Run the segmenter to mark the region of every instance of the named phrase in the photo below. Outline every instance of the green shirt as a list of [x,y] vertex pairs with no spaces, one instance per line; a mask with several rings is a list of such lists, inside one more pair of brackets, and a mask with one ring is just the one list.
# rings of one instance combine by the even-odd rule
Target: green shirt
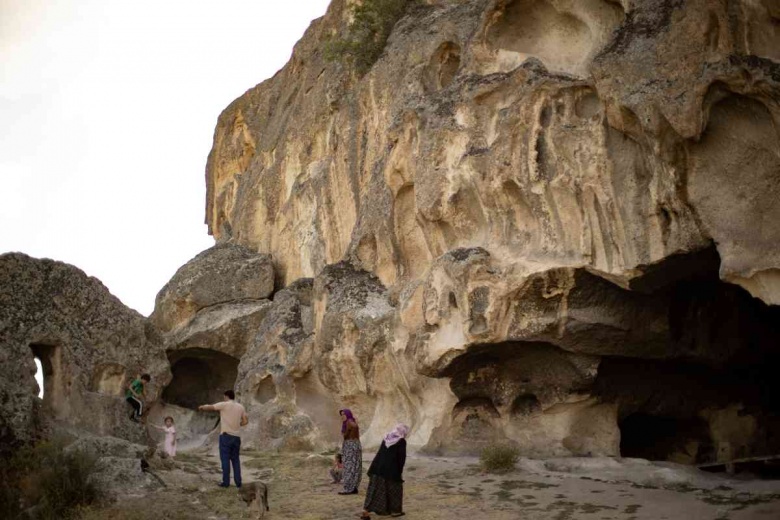
[[[140,379],[134,379],[130,385],[132,389],[136,394],[141,395],[144,389],[144,382]],[[126,392],[126,397],[135,397],[133,393],[129,388]]]

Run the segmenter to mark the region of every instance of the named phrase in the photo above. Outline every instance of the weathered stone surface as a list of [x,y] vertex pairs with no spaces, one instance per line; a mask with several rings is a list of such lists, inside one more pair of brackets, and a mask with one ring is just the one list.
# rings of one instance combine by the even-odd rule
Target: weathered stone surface
[[[166,333],[178,330],[191,322],[196,314],[200,311],[220,304],[261,300],[267,298],[272,294],[274,286],[274,273],[270,258],[266,255],[260,255],[243,246],[228,244],[219,244],[199,254],[179,269],[170,281],[158,294],[151,320],[158,329]],[[195,329],[205,326],[198,324]]]
[[269,300],[243,301],[223,303],[204,309],[197,313],[189,324],[165,336],[166,347],[169,351],[192,349],[212,349],[239,359],[245,354],[247,346],[251,343],[271,304]]
[[[324,18],[314,21],[280,73],[237,98],[220,116],[207,166],[206,221],[218,244],[183,266],[160,293],[146,334],[166,349],[174,378],[151,413],[156,421],[173,414],[186,443],[213,444],[215,416],[194,411],[195,405],[219,400],[223,390],[234,385],[251,418],[244,445],[257,448],[308,449],[338,442],[338,408],[351,407],[360,419],[364,445],[373,445],[399,420],[412,425],[411,444],[439,453],[475,453],[494,440],[516,444],[527,456],[641,456],[689,463],[780,451],[776,398],[780,390],[772,369],[780,359],[780,252],[776,245],[780,232],[780,103],[780,12],[770,0],[622,0],[432,0],[416,3],[396,25],[381,58],[363,78],[324,57],[325,41],[347,29],[350,1],[334,0]],[[97,386],[108,386],[122,374],[122,362],[105,360]]]
[[[272,256],[280,284],[296,288],[274,303],[239,368],[239,385],[254,414],[279,413],[308,440],[331,438],[332,419],[321,412],[349,405],[358,411],[369,444],[394,420],[413,423],[414,443],[435,451],[473,453],[492,439],[514,442],[528,455],[619,455],[621,428],[629,433],[648,416],[678,424],[685,449],[663,445],[664,455],[688,462],[719,456],[707,451],[718,443],[734,443],[738,431],[751,438],[740,453],[767,451],[774,427],[763,394],[777,392],[761,360],[777,359],[777,304],[780,167],[780,64],[777,8],[769,1],[650,0],[645,2],[538,0],[428,1],[413,7],[397,24],[381,58],[363,78],[324,58],[323,42],[349,24],[348,2],[335,0],[324,17],[314,22],[281,72],[234,101],[220,117],[207,167],[207,224],[219,243],[238,243]],[[759,375],[693,411],[685,405],[685,384],[669,384],[658,393],[659,403],[637,397],[610,369],[618,359],[638,360],[625,370],[662,370],[665,362],[693,374],[700,370],[751,372]],[[301,293],[298,279],[314,277],[313,287]],[[718,375],[701,382],[713,392]],[[288,434],[279,426],[275,443]]]
[[142,493],[160,488],[161,484],[149,474],[142,471],[139,459],[108,456],[98,459],[95,470],[91,477],[92,481],[110,498],[115,498],[125,495],[129,492]]
[[[152,402],[171,378],[163,347],[147,329],[143,316],[125,306],[96,279],[89,277],[75,267],[59,262],[35,259],[18,253],[0,255],[0,404],[3,444],[9,447],[12,440],[28,440],[48,424],[59,424],[100,435],[110,435],[143,443],[145,434],[138,425],[128,420],[129,407],[124,401],[125,386],[130,378],[142,372],[150,373],[153,379],[146,392]],[[45,393],[43,400],[38,399],[34,359],[37,355],[43,364]]]
[[65,452],[77,451],[85,453],[96,458],[111,457],[133,459],[137,459],[140,469],[140,460],[149,448],[145,445],[137,444],[121,439],[114,437],[99,437],[88,435],[83,435],[65,448]]
[[272,294],[274,281],[272,264],[269,256],[256,254],[242,246],[222,244],[204,251],[179,270],[159,294],[150,321],[159,327],[172,372],[172,381],[150,411],[150,417],[162,424],[164,417],[170,415],[177,424],[184,445],[196,445],[213,441],[209,435],[217,421],[216,414],[196,411],[199,405],[222,401],[224,390],[234,389],[239,361],[247,352],[272,305],[266,298]]

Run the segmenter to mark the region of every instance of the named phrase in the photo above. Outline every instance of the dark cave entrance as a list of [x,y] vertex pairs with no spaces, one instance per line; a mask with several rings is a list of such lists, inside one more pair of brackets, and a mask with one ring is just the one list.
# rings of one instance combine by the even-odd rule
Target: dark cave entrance
[[687,464],[693,464],[711,460],[714,455],[714,448],[708,432],[708,424],[703,420],[697,417],[681,419],[668,416],[656,416],[643,413],[634,413],[624,418],[619,424],[621,436],[620,453],[622,457],[640,458],[658,461],[672,461]]
[[775,417],[780,416],[780,381],[775,372],[780,363],[780,308],[766,305],[740,287],[719,280],[720,259],[714,246],[698,252],[676,255],[646,269],[643,276],[632,281],[631,289],[652,298],[651,304],[660,304],[665,311],[668,332],[659,355],[625,357],[621,354],[602,356],[593,393],[603,401],[617,403],[621,456],[696,465],[780,454],[780,427]]
[[187,418],[186,435],[181,424],[176,428],[187,438],[194,438],[211,433],[219,423],[219,416],[214,412],[197,412],[197,407],[204,404],[212,404],[222,401],[224,392],[229,389],[233,389],[236,381],[239,360],[231,356],[209,349],[193,348],[168,352],[173,378],[162,394],[163,408],[159,411],[161,420],[170,412],[172,416],[180,415],[173,411],[167,410],[165,405],[169,404],[195,411]]
[[168,353],[173,378],[162,394],[164,402],[195,410],[199,405],[212,404],[221,401],[225,390],[233,389],[236,381],[239,360],[231,356],[213,350],[192,348]]

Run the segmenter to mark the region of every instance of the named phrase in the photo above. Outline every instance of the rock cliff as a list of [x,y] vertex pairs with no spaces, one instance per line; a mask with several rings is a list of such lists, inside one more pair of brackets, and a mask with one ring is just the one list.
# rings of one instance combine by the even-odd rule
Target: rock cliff
[[155,311],[146,323],[73,267],[14,255],[3,255],[0,371],[12,375],[2,388],[3,433],[25,431],[33,417],[32,354],[65,366],[48,403],[59,419],[137,441],[114,422],[87,425],[71,411],[118,400],[118,382],[140,365],[158,382],[152,420],[172,413],[184,443],[212,442],[216,417],[194,410],[233,386],[252,417],[244,443],[257,448],[308,449],[338,442],[338,408],[354,409],[369,447],[398,420],[412,425],[411,445],[440,453],[475,453],[492,441],[514,442],[526,456],[619,455],[693,463],[773,453],[780,451],[780,387],[775,372],[780,360],[780,204],[780,6],[771,0],[433,0],[412,2],[393,30],[381,57],[363,77],[324,54],[327,42],[344,34],[352,20],[350,1],[334,0],[324,17],[313,22],[283,69],[233,102],[219,117],[206,170],[206,221],[217,244],[182,267],[158,296]]
[[[394,420],[413,423],[413,443],[435,450],[473,452],[490,439],[511,440],[533,456],[631,453],[634,434],[643,429],[657,457],[693,461],[768,450],[777,427],[767,400],[778,391],[764,367],[778,359],[779,239],[780,123],[780,9],[771,1],[444,0],[412,3],[393,31],[381,57],[364,77],[325,57],[326,42],[346,31],[351,19],[349,2],[334,0],[324,18],[314,21],[282,70],[235,101],[220,115],[208,164],[206,222],[218,243],[240,244],[272,257],[279,293],[237,371],[242,400],[278,418],[261,421],[264,439],[284,439],[292,429],[312,438],[333,438],[332,417],[320,416],[345,404],[358,409],[370,444]],[[663,425],[676,424],[680,433],[667,440]],[[702,393],[690,392],[684,374],[691,374]]]

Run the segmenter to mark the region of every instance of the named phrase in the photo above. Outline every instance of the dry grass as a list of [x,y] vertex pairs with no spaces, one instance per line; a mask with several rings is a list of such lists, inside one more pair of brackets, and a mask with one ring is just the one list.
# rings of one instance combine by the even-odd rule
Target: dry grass
[[519,458],[519,450],[514,446],[502,444],[491,444],[483,449],[480,456],[480,464],[485,471],[493,473],[505,473],[511,471],[515,466]]

